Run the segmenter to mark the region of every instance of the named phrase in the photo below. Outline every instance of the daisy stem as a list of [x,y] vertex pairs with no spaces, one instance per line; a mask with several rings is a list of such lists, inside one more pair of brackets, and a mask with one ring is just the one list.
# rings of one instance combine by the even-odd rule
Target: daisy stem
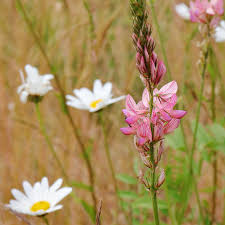
[[161,50],[163,55],[164,61],[166,65],[167,69],[167,72],[169,80],[173,79],[172,78],[170,70],[168,61],[165,49],[163,38],[160,28],[157,17],[155,11],[154,3],[153,0],[149,0],[151,9],[152,15],[156,28],[157,32],[159,37]]
[[114,169],[112,160],[110,151],[108,142],[107,138],[108,139],[107,131],[105,125],[104,119],[102,114],[104,113],[101,110],[99,113],[99,119],[102,127],[104,142],[104,147],[107,158],[108,163],[110,168],[113,180],[114,188],[117,196],[118,192],[118,188],[115,174],[115,170]]
[[[197,183],[195,183],[194,178],[195,180],[193,164],[194,164],[194,154],[196,147],[197,140],[197,136],[199,124],[201,107],[203,99],[203,95],[205,80],[205,75],[207,66],[207,62],[209,53],[209,49],[210,47],[208,42],[206,49],[203,53],[202,69],[201,74],[201,83],[199,95],[195,121],[194,128],[194,132],[193,136],[192,145],[189,157],[189,165],[187,179],[184,190],[183,202],[184,202],[182,209],[181,207],[181,212],[179,216],[178,220],[180,223],[184,216],[185,211],[188,203],[188,197],[191,185],[194,181],[194,184],[196,196],[198,200],[197,202],[199,207],[200,216],[203,220],[202,214],[201,216],[202,212],[200,202],[198,195]],[[207,38],[209,42],[210,35],[209,25],[208,27]]]
[[[150,161],[152,166],[151,171],[151,184],[150,188],[152,200],[153,209],[155,225],[159,225],[160,224],[159,221],[158,209],[157,196],[156,178],[156,167],[154,153],[154,144],[152,141],[150,144]],[[151,84],[149,84],[150,89],[149,92],[150,97],[151,97],[149,105],[150,107],[150,120],[151,122],[151,117],[153,109],[153,88],[151,88]],[[152,123],[150,122],[151,131],[152,135],[152,140],[154,136],[154,127]]]
[[64,112],[67,117],[70,124],[73,130],[73,133],[80,147],[89,175],[89,180],[93,190],[91,194],[94,205],[96,212],[97,206],[97,201],[95,192],[94,171],[87,153],[86,150],[85,146],[83,142],[80,134],[76,125],[73,120],[72,116],[69,110],[67,104],[66,106],[65,92],[62,86],[58,76],[53,65],[51,63],[43,45],[39,37],[33,28],[33,26],[31,20],[30,20],[22,3],[21,0],[16,0],[19,7],[23,15],[24,20],[33,37],[41,52],[50,70],[53,74],[56,82],[57,87],[60,93]]
[[41,113],[40,110],[39,103],[37,102],[35,102],[35,105],[37,117],[40,125],[41,132],[44,137],[49,148],[53,156],[61,170],[62,173],[67,183],[69,183],[69,180],[64,168],[61,162],[58,157],[53,145],[47,133],[46,128],[42,119]]
[[50,225],[49,224],[48,220],[46,216],[42,216],[42,218],[46,225]]

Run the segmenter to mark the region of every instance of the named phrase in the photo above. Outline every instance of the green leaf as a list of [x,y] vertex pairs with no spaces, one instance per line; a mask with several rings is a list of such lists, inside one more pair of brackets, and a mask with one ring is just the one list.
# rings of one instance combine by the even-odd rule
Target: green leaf
[[118,191],[119,198],[120,197],[124,199],[127,199],[134,200],[138,198],[139,197],[138,194],[134,193],[136,192],[130,191]]
[[71,181],[70,184],[72,187],[75,187],[80,189],[87,190],[91,192],[93,191],[93,190],[92,186],[87,185],[81,182]]
[[144,196],[140,198],[139,198],[132,203],[132,208],[141,208],[148,209],[152,209],[152,204],[151,197],[148,195],[146,195]]
[[[200,124],[198,125],[197,140],[197,144],[199,149],[201,150],[213,141],[213,139],[208,133],[204,127]],[[194,120],[192,123],[192,130],[194,130],[195,122]]]
[[63,113],[68,114],[67,108],[65,104],[65,102],[61,94],[59,93],[57,93],[55,94],[59,102]]
[[184,140],[182,132],[180,127],[178,127],[173,134],[166,136],[166,141],[167,145],[171,147],[172,149],[177,150],[184,150],[185,148]]
[[209,128],[210,132],[212,133],[218,142],[224,142],[225,138],[225,128],[219,124],[217,123],[215,123],[209,126]]
[[116,178],[124,183],[129,184],[137,184],[137,179],[133,177],[126,174],[118,174],[117,173]]
[[93,223],[95,223],[95,215],[96,217],[95,213],[96,215],[94,207],[88,204],[86,201],[82,200],[81,199],[81,203],[83,207],[89,216]]

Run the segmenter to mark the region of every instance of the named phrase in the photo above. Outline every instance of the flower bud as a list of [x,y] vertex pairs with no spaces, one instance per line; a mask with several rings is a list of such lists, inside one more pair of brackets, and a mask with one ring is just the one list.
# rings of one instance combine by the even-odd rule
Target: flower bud
[[161,172],[161,173],[158,179],[157,185],[156,185],[158,189],[164,182],[165,180],[165,173],[164,168]]

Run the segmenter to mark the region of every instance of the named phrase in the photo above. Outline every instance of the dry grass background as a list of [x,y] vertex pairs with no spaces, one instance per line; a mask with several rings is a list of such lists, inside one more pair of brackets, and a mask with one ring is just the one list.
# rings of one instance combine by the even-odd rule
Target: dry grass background
[[[32,19],[36,30],[39,34],[49,58],[56,68],[66,93],[71,93],[73,89],[85,86],[92,88],[92,83],[97,77],[103,81],[112,81],[115,96],[130,93],[137,99],[141,97],[142,85],[135,67],[135,54],[131,38],[131,21],[129,13],[129,1],[111,0],[87,0],[93,16],[96,37],[93,39],[90,32],[90,21],[82,0],[68,0],[69,11],[65,10],[61,1],[53,0],[23,0],[29,15]],[[21,82],[18,70],[28,63],[38,67],[42,74],[50,72],[45,60],[42,55],[24,21],[16,9],[15,0],[0,0],[0,7],[0,149],[0,202],[7,203],[11,197],[10,189],[14,187],[21,188],[21,184],[24,179],[28,180],[32,183],[46,175],[51,182],[62,176],[40,132],[35,113],[34,105],[30,103],[23,105],[19,100],[16,89]],[[103,138],[97,115],[70,108],[73,118],[78,127],[84,141],[87,145],[93,143],[91,158],[95,171],[97,192],[98,198],[103,200],[102,224],[114,224],[113,217],[116,201],[110,172],[103,147]],[[87,172],[77,142],[72,134],[72,130],[65,116],[62,112],[57,97],[57,89],[50,92],[41,104],[41,109],[50,136],[71,180],[88,183]],[[156,11],[165,42],[166,50],[173,80],[174,78],[181,87],[184,81],[185,42],[193,29],[194,25],[186,23],[176,16],[173,8],[176,1],[157,0],[156,5]],[[126,173],[133,175],[133,162],[138,156],[133,146],[132,137],[125,137],[120,133],[119,128],[124,125],[121,109],[125,106],[122,101],[105,109],[104,116],[108,127],[110,148],[115,168],[117,173]],[[190,58],[190,69],[186,78],[187,89],[184,96],[179,97],[188,111],[188,115],[184,119],[186,137],[191,140],[190,123],[195,113],[200,76],[196,64],[199,54],[196,46],[199,36],[191,42]],[[64,200],[64,209],[49,216],[50,223],[56,225],[62,224],[67,225],[90,224],[89,219],[80,205],[74,203],[71,197]],[[224,116],[224,95],[223,91],[224,77],[217,84],[217,114],[219,119]],[[222,217],[223,207],[223,194],[222,190],[224,173],[224,162],[221,158],[219,167],[220,185],[217,212],[218,219]],[[6,225],[23,224],[10,213],[1,208],[0,213],[0,223]],[[214,44],[222,76],[225,72],[224,55],[224,44]],[[211,179],[211,167],[206,162],[202,178],[199,182],[200,189],[210,185]],[[210,113],[206,103],[204,103],[201,118],[201,123],[210,123]],[[171,161],[176,153],[172,148],[168,150],[164,162]],[[89,193],[79,189],[75,189],[76,194],[90,201]],[[209,97],[210,89],[209,74],[207,77],[205,95]],[[153,34],[157,43],[157,53],[161,55],[157,34],[153,26]],[[208,193],[201,195],[202,199],[210,200]],[[33,224],[42,224],[38,219],[32,219]],[[123,217],[119,215],[120,224],[125,224]],[[121,188],[125,185],[119,182]],[[159,195],[163,197],[163,192]]]

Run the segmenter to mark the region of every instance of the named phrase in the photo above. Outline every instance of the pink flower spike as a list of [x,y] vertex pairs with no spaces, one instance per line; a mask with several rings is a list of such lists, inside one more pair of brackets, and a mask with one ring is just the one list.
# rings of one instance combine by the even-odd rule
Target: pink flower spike
[[134,100],[131,95],[128,94],[126,98],[126,104],[125,102],[126,106],[126,109],[134,112],[137,110],[137,106]]
[[211,3],[212,8],[213,8],[217,15],[223,15],[224,12],[223,3],[224,5],[223,0],[211,0],[210,5]]
[[149,96],[149,92],[147,88],[145,88],[142,95],[142,101],[143,105],[147,108],[149,108],[149,104],[150,100]]
[[158,188],[164,183],[165,179],[165,172],[166,171],[162,170],[160,175],[158,179],[157,186]]
[[159,92],[160,93],[168,95],[170,95],[166,97],[170,97],[177,92],[178,88],[176,81],[172,81],[168,83],[161,88]]
[[147,141],[151,141],[152,140],[152,136],[151,131],[150,124],[149,120],[144,121],[146,122],[141,123],[141,124],[137,129],[138,144],[141,145],[145,144]]
[[165,125],[163,130],[164,134],[167,134],[172,132],[178,127],[180,123],[180,119],[173,119],[171,120]]
[[121,132],[126,135],[136,134],[134,133],[136,133],[134,129],[130,127],[123,127],[125,128],[120,128]]
[[172,110],[174,111],[170,112],[171,117],[178,119],[179,119],[183,118],[186,114],[187,112],[183,110]]
[[128,117],[124,120],[130,125],[134,123],[138,121],[137,120],[140,118],[137,116],[131,116],[129,117]]
[[161,157],[164,151],[164,148],[163,141],[160,141],[160,143],[157,154],[157,162],[155,163],[158,163],[161,159]]
[[158,62],[157,73],[156,80],[154,82],[155,85],[158,85],[166,73],[166,68],[163,62],[164,61],[160,61]]

